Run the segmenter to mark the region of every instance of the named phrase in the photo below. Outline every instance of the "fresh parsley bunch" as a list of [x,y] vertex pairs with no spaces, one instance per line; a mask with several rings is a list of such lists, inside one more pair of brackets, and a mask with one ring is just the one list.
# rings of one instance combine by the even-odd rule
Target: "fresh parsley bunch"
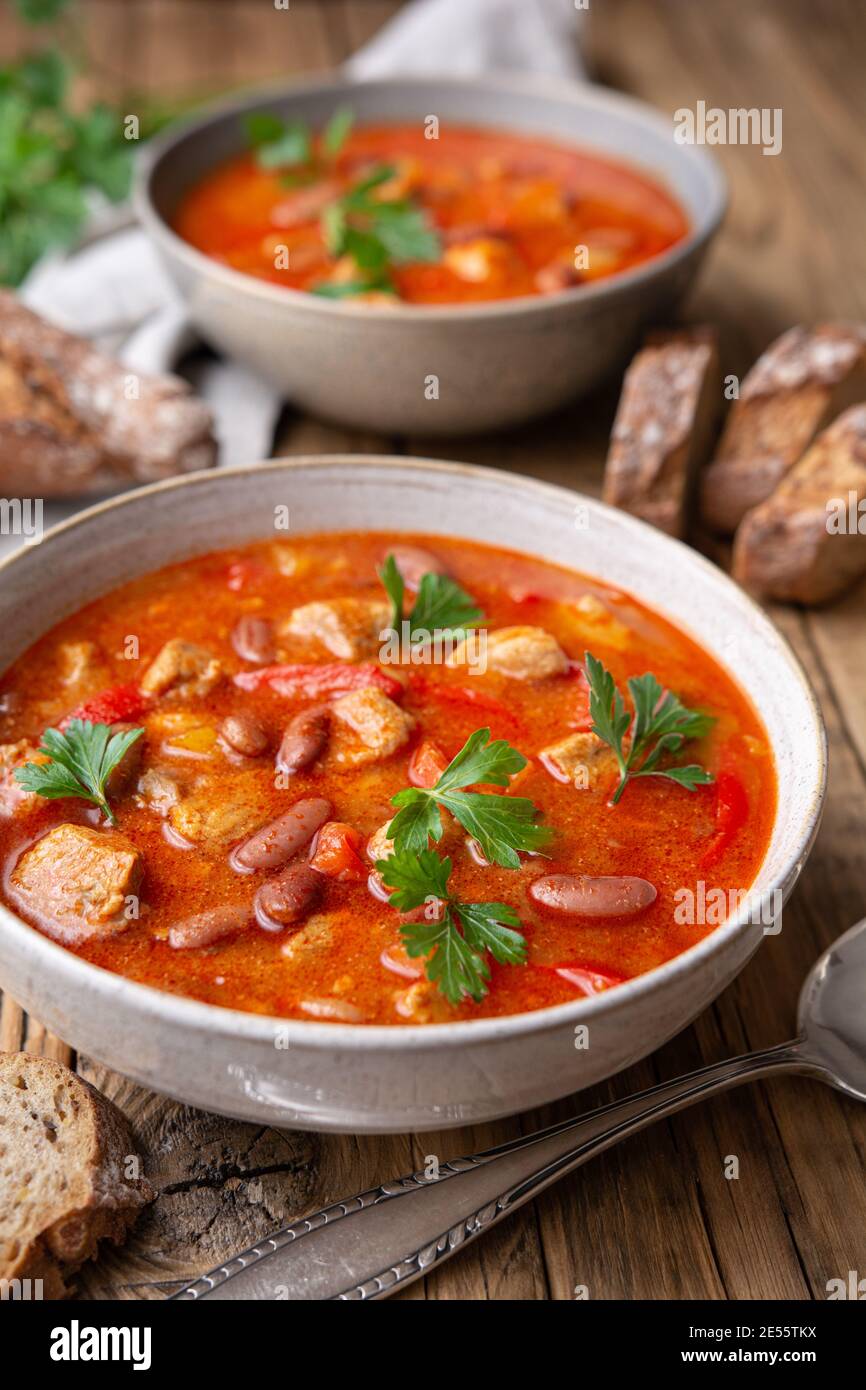
[[464,903],[450,893],[448,885],[452,867],[450,858],[441,859],[433,850],[426,849],[418,853],[403,849],[376,864],[385,884],[394,889],[390,901],[394,907],[407,912],[435,900],[438,906],[435,918],[401,924],[401,935],[407,954],[412,958],[426,957],[426,974],[452,1004],[458,1004],[466,996],[478,1002],[487,994],[490,975],[487,953],[500,963],[518,965],[526,962],[526,943],[524,937],[514,928],[520,925],[515,909],[501,902]]
[[[678,753],[685,740],[702,737],[708,733],[714,722],[709,715],[686,708],[672,692],[664,690],[654,675],[648,674],[628,680],[628,688],[634,707],[634,717],[629,712],[612,675],[597,658],[587,651],[585,655],[585,668],[590,690],[590,712],[593,732],[614,750],[621,778],[613,797],[613,804],[618,803],[629,781],[639,777],[652,776],[665,777],[692,792],[697,786],[712,783],[712,775],[696,763],[685,766],[659,767],[663,755]],[[626,748],[626,737],[631,736]]]
[[111,726],[73,718],[64,731],[51,728],[45,730],[39,751],[51,760],[45,763],[27,763],[15,770],[15,777],[22,787],[47,799],[70,797],[84,799],[98,806],[111,825],[116,821],[108,802],[106,786],[108,779],[127,751],[144,733],[143,727],[112,734]]
[[[423,575],[414,605],[407,617],[410,638],[419,634],[432,635],[433,631],[446,632],[455,637],[464,635],[466,627],[483,619],[483,613],[472,598],[450,577],[430,572]],[[379,572],[379,576],[391,601],[392,609],[390,626],[399,633],[404,616],[403,609],[405,585],[393,555],[389,554]]]

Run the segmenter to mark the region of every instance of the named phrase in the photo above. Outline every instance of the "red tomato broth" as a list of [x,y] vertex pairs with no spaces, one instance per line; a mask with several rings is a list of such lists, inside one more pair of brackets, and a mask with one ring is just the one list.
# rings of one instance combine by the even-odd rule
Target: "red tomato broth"
[[[572,281],[608,278],[664,252],[688,234],[688,221],[682,209],[660,184],[641,171],[585,151],[528,136],[442,124],[438,140],[426,139],[421,125],[372,125],[351,131],[331,173],[337,193],[347,190],[371,165],[395,165],[402,181],[399,191],[420,205],[443,240],[443,256],[434,264],[409,264],[395,268],[394,279],[400,299],[413,304],[460,304],[539,294],[538,274],[550,266],[574,268],[576,247],[588,247],[588,264]],[[311,189],[286,187],[278,171],[260,169],[252,152],[225,161],[199,180],[183,197],[172,222],[179,235],[209,256],[249,275],[295,289],[309,289],[329,278],[335,266],[322,238],[318,207],[303,217],[298,211]],[[448,246],[493,242],[484,253],[487,275],[474,279],[456,271]],[[275,252],[287,247],[289,268],[275,266]]]
[[[391,795],[410,784],[408,765],[419,744],[430,740],[450,759],[473,730],[488,724],[532,760],[517,788],[557,832],[548,859],[525,857],[520,871],[477,865],[465,847],[465,833],[453,823],[439,848],[454,861],[451,889],[466,901],[499,900],[516,906],[532,967],[491,965],[491,990],[484,1000],[452,1007],[436,996],[433,1021],[498,1016],[563,1003],[585,993],[557,968],[629,979],[672,958],[713,930],[674,921],[675,892],[700,880],[725,890],[749,888],[764,856],[776,809],[775,771],[767,735],[747,698],[714,660],[687,636],[636,600],[574,572],[496,547],[438,537],[368,534],[302,536],[288,543],[298,559],[295,574],[285,576],[273,562],[273,541],[203,556],[127,583],[56,626],[16,662],[2,679],[3,739],[35,738],[77,704],[57,676],[63,644],[87,640],[105,657],[98,690],[138,681],[165,641],[180,636],[213,652],[230,674],[251,669],[231,648],[231,629],[242,612],[279,618],[312,599],[382,595],[375,571],[392,543],[419,543],[443,558],[458,581],[479,602],[491,629],[527,620],[525,603],[511,594],[533,591],[531,622],[551,631],[570,658],[580,661],[587,646],[606,664],[623,690],[628,677],[652,671],[688,705],[709,710],[717,721],[710,735],[687,746],[688,760],[737,775],[747,798],[747,813],[723,844],[718,843],[715,786],[690,792],[658,778],[632,782],[615,808],[608,803],[614,784],[578,790],[553,778],[537,760],[539,750],[575,728],[586,728],[585,684],[573,673],[535,682],[432,666],[388,669],[409,680],[402,704],[418,721],[409,743],[383,761],[337,772],[314,765],[295,774],[287,790],[274,787],[273,756],[257,759],[240,772],[218,749],[203,761],[216,798],[230,799],[240,774],[260,801],[262,824],[305,796],[326,796],[333,804],[332,818],[369,835],[392,817]],[[135,980],[211,1003],[270,1015],[303,1018],[302,999],[342,999],[358,1011],[359,1021],[399,1025],[412,1020],[398,1012],[399,996],[413,983],[382,966],[382,953],[400,946],[398,913],[372,896],[364,880],[328,877],[316,919],[323,919],[322,943],[293,961],[281,952],[295,931],[267,932],[253,927],[212,947],[180,951],[167,945],[168,927],[211,906],[249,903],[255,885],[229,868],[227,851],[182,848],[166,840],[160,818],[128,794],[114,802],[118,829],[144,851],[143,914],[119,934],[90,939],[72,948],[82,958]],[[526,891],[540,873],[644,876],[659,890],[655,903],[632,919],[560,919],[533,904]],[[272,732],[274,747],[291,716],[311,701],[280,696],[267,687],[244,692],[228,679],[209,694],[184,703],[202,723],[215,724],[229,712],[250,711]],[[83,801],[45,801],[0,823],[5,899],[12,907],[7,876],[24,847],[61,822],[99,823]],[[472,706],[439,698],[443,690],[470,686],[503,703],[511,720],[498,722]],[[576,620],[573,605],[588,594],[604,603],[608,619]],[[295,638],[286,660],[334,661]],[[227,582],[229,566],[251,560],[250,581],[239,592]],[[141,641],[138,659],[122,656],[130,633]],[[700,864],[711,845],[715,858],[705,875]],[[147,736],[146,760],[156,756],[157,740]]]

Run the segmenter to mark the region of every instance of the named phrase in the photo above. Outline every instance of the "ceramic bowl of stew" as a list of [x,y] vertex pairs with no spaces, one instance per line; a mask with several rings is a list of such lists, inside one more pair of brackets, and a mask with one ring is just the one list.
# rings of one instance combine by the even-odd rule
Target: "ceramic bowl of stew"
[[[626,514],[554,486],[484,468],[401,458],[344,456],[283,461],[171,480],[85,510],[0,566],[0,685],[4,765],[0,912],[0,985],[68,1043],[147,1086],[187,1103],[253,1121],[309,1129],[373,1132],[437,1129],[511,1114],[594,1084],[656,1049],[709,1005],[757,949],[798,877],[816,833],[825,787],[825,735],[813,692],[791,649],[751,599],[704,558]],[[524,855],[517,870],[485,864],[453,823],[445,828],[459,896],[515,902],[530,949],[525,964],[492,964],[486,995],[451,1006],[402,947],[399,916],[369,880],[371,835],[392,816],[391,794],[419,778],[420,746],[447,760],[482,723],[528,757],[519,788],[558,833],[545,857]],[[441,665],[366,668],[364,652],[307,647],[310,619],[351,597],[354,617],[338,640],[358,638],[360,604],[382,602],[377,571],[385,551],[399,556],[403,573],[448,571],[484,607],[491,630],[512,629],[505,653],[489,642],[487,674]],[[665,778],[631,784],[613,805],[608,767],[581,784],[558,745],[587,736],[584,648],[593,650],[619,682],[648,669],[715,721],[693,754],[716,778],[691,792]],[[94,721],[146,726],[145,750],[131,780],[112,789],[116,828],[83,801],[10,802],[10,774],[47,723],[60,725],[73,706]],[[249,857],[250,831],[284,808],[328,799],[313,818],[355,827],[359,873],[342,877],[325,832],[297,855],[301,875],[322,877],[321,894],[296,918],[254,917],[282,862]],[[653,893],[599,915],[548,912],[536,884],[564,870],[649,885]],[[309,763],[277,787],[273,743],[283,724],[329,700],[329,762]],[[46,849],[73,835],[73,856],[110,846],[118,901],[107,908],[96,871],[71,888]],[[207,732],[226,712],[254,714],[272,740],[244,752]],[[243,930],[190,939],[189,920],[228,899],[248,905]],[[351,683],[388,710],[390,743],[366,734]],[[287,613],[290,636],[276,683],[260,625]],[[676,912],[682,890],[723,893],[723,914]],[[82,940],[68,929],[83,912],[97,927]],[[348,698],[331,677],[350,671]]]
[[[228,102],[151,143],[141,155],[135,196],[137,214],[184,299],[191,319],[208,343],[253,367],[303,409],[350,426],[433,436],[505,428],[562,405],[598,384],[623,363],[649,321],[663,319],[688,288],[725,211],[726,191],[719,165],[705,149],[675,144],[671,120],[640,102],[598,88],[507,75],[480,79],[399,79],[353,84],[338,79],[298,82]],[[321,130],[335,111],[347,106],[356,120],[340,157],[340,179],[361,180],[369,169],[396,168],[400,177],[387,196],[416,196],[442,240],[434,264],[400,266],[395,272],[398,294],[343,294],[357,274],[329,263],[322,250],[320,193],[329,176],[257,169],[244,123],[257,114]],[[433,117],[441,122],[435,140],[426,138]]]

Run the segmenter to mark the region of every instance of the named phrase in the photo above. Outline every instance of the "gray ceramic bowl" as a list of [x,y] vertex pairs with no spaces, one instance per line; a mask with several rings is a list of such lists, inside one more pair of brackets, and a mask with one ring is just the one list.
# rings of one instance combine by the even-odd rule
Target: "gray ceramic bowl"
[[[674,144],[672,121],[637,101],[590,86],[511,76],[481,79],[401,79],[357,85],[333,79],[287,85],[225,103],[146,147],[139,167],[135,199],[137,213],[187,303],[190,317],[208,342],[258,370],[298,406],[343,424],[378,430],[440,435],[503,428],[550,410],[596,385],[626,359],[644,325],[667,314],[689,285],[725,210],[725,185],[716,161],[702,149]],[[216,263],[177,237],[168,224],[183,192],[208,169],[245,146],[239,116],[253,110],[271,110],[320,125],[340,102],[350,102],[361,120],[420,120],[430,112],[450,121],[516,130],[586,147],[648,171],[670,188],[688,214],[692,232],[670,251],[620,276],[556,294],[467,307],[372,306],[335,301],[265,283]],[[439,376],[439,399],[425,399],[425,378]]]
[[[256,469],[197,474],[148,487],[83,512],[0,565],[0,670],[60,618],[124,580],[195,553],[271,534],[275,507],[288,502],[294,530],[394,528],[482,538],[586,571],[636,595],[688,631],[731,671],[763,717],[775,752],[779,785],[778,810],[767,855],[748,899],[735,917],[672,961],[602,995],[527,1014],[433,1026],[382,1027],[281,1020],[214,1007],[128,981],[77,959],[0,906],[0,984],[61,1037],[115,1069],[181,1101],[255,1121],[302,1128],[367,1132],[424,1130],[486,1120],[544,1103],[597,1082],[657,1048],[710,1003],[741,969],[763,939],[755,904],[772,890],[790,893],[816,832],[825,784],[825,741],[820,715],[804,673],[786,643],[756,605],[722,573],[689,549],[623,513],[560,488],[487,469],[419,460],[342,457],[269,462]],[[575,1027],[589,1024],[589,1048],[575,1049]],[[587,525],[575,526],[577,503],[586,508]]]

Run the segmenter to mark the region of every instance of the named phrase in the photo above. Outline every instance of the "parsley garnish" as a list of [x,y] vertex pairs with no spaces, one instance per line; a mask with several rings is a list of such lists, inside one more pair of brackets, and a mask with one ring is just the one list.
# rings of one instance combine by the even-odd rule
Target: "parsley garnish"
[[112,734],[110,726],[72,718],[64,732],[51,728],[45,730],[39,751],[52,760],[43,764],[27,763],[15,771],[15,778],[24,788],[48,799],[71,797],[84,799],[99,806],[110,823],[115,824],[115,818],[107,800],[106,781],[127,751],[145,731],[141,728]]
[[536,807],[530,799],[489,793],[466,792],[460,789],[478,783],[507,787],[510,776],[522,770],[528,761],[505,740],[490,741],[490,729],[484,728],[473,733],[431,789],[408,788],[396,793],[391,802],[400,809],[386,830],[398,850],[417,854],[426,850],[430,837],[438,843],[443,833],[440,808],[448,810],[478,843],[486,859],[509,868],[520,868],[519,851],[535,851],[548,843],[552,833],[549,827],[535,823]]
[[435,262],[441,254],[441,240],[428,222],[424,211],[407,199],[384,199],[376,195],[376,190],[396,174],[391,166],[380,166],[325,208],[321,218],[322,231],[327,248],[334,257],[350,256],[360,270],[370,272],[362,282],[365,289],[383,287],[382,280],[390,285],[389,268],[409,262]]
[[[422,577],[414,605],[408,617],[410,637],[420,633],[432,635],[434,631],[445,631],[461,636],[466,626],[483,619],[483,614],[472,598],[451,577],[427,572]],[[392,604],[391,627],[399,632],[403,616],[404,582],[393,555],[389,554],[378,573]]]
[[[697,764],[679,767],[659,768],[658,764],[664,753],[677,753],[687,739],[698,738],[708,733],[714,721],[709,715],[685,707],[673,693],[662,688],[655,676],[649,673],[627,680],[628,688],[634,707],[634,717],[630,715],[611,674],[597,658],[587,651],[585,655],[586,673],[590,689],[590,712],[593,732],[611,747],[616,757],[621,779],[613,796],[613,804],[617,804],[628,782],[636,777],[651,776],[666,777],[692,792],[697,786],[712,783],[713,776]],[[631,734],[628,751],[623,744],[629,730]]]
[[[248,139],[255,151],[256,162],[263,169],[274,170],[317,163],[314,138],[307,124],[299,119],[287,122],[273,113],[253,112],[243,117],[242,122]],[[350,108],[343,106],[335,110],[321,133],[318,149],[330,162],[336,159],[353,125],[354,115]],[[308,175],[311,181],[316,177],[316,170],[311,168]]]
[[488,954],[502,964],[524,964],[526,957],[526,941],[520,933],[511,929],[520,925],[515,909],[506,904],[497,902],[463,903],[447,890],[452,864],[449,858],[441,859],[433,850],[425,849],[418,853],[399,849],[390,857],[377,863],[376,867],[386,885],[395,889],[389,901],[399,911],[409,911],[434,900],[439,906],[436,919],[402,924],[400,930],[407,954],[412,958],[426,957],[426,977],[440,989],[451,1004],[457,1004],[467,996],[478,1002],[487,994],[490,974]]

